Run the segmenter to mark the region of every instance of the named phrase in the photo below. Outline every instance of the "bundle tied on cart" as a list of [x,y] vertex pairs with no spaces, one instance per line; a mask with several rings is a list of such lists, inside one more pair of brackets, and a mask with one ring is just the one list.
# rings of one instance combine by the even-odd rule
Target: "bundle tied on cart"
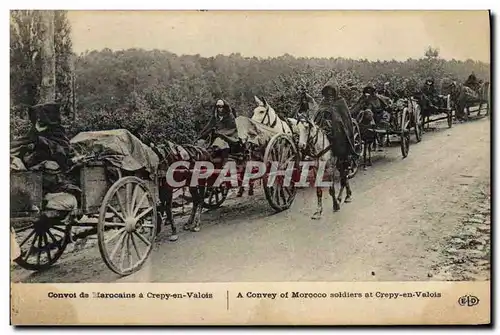
[[261,123],[247,117],[243,116],[236,117],[236,130],[235,134],[239,140],[245,143],[249,143],[258,148],[264,148],[270,140],[277,132],[277,131]]
[[159,162],[159,158],[150,147],[143,143],[135,136],[126,129],[116,129],[110,130],[86,132],[82,132],[76,135],[70,142],[75,155],[74,162],[97,161],[104,163],[110,179],[114,181],[118,179],[123,173],[133,175],[137,175],[144,179],[148,179],[153,180],[157,173]]
[[270,140],[277,132],[273,129],[249,118],[244,116],[238,116],[235,120],[235,127],[231,128],[227,128],[217,129],[216,133],[216,137],[211,146],[220,149],[230,148],[229,149],[233,155],[241,154],[244,146],[245,147],[250,150],[254,156],[265,149],[265,147]]

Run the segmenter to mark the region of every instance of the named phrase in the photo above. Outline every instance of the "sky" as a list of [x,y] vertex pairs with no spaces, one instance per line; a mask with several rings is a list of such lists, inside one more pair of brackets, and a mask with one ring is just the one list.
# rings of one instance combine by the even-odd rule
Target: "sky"
[[287,53],[297,57],[339,57],[375,60],[403,60],[422,57],[427,47],[431,46],[440,49],[440,57],[447,59],[490,61],[490,40],[489,13],[485,11],[326,11],[98,11],[69,11],[68,16],[72,29],[74,51],[78,53],[89,50],[108,48],[115,50],[135,48],[167,50],[177,54],[199,54],[206,57],[224,54],[239,53],[243,56],[274,57]]

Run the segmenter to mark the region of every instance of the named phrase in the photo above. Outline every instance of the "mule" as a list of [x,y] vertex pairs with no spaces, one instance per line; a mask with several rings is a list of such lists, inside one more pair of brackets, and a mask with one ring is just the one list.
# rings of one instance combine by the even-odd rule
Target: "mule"
[[[346,190],[346,196],[343,202],[348,203],[352,201],[352,191],[349,182],[348,175],[350,167],[350,161],[348,157],[334,157],[332,150],[333,146],[326,135],[321,128],[305,117],[299,117],[295,127],[299,135],[298,146],[300,150],[315,161],[315,166],[319,166],[319,162],[323,162],[332,172],[332,182],[329,188],[329,193],[332,198],[333,206],[333,211],[339,211],[344,189]],[[317,204],[317,208],[312,217],[312,219],[316,220],[321,218],[323,211],[323,207],[322,203],[323,195],[322,187],[316,186]],[[334,183],[335,179],[333,166],[340,173],[340,189],[337,197]]]
[[[210,153],[204,148],[189,144],[179,145],[167,140],[166,144],[157,146],[151,145],[152,149],[160,158],[160,170],[166,170],[174,163],[180,161],[185,161],[189,163],[189,170],[191,170],[197,161],[209,161],[211,157]],[[159,233],[162,224],[169,225],[171,229],[170,241],[175,241],[178,239],[177,228],[175,227],[172,210],[173,193],[176,189],[167,183],[166,175],[161,175],[158,177],[159,197],[159,207],[158,212],[161,217],[160,223],[157,228]],[[189,192],[191,196],[193,205],[190,216],[187,223],[183,227],[184,230],[188,230],[199,233],[201,224],[201,213],[203,208],[203,204],[207,188],[201,184],[197,186],[189,186]],[[186,171],[186,175],[190,176],[190,171]]]
[[[365,171],[368,166],[372,166],[371,155],[372,149],[374,150],[376,147],[378,138],[375,129],[376,125],[375,124],[373,112],[369,108],[360,112],[358,116],[358,122],[360,133],[361,139],[363,143],[363,167]],[[368,153],[368,158],[366,157]]]

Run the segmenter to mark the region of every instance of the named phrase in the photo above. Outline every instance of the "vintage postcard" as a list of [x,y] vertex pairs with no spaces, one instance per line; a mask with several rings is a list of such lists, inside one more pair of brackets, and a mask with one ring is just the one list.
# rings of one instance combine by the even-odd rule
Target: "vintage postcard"
[[10,10],[10,143],[11,325],[466,325],[491,323],[491,45],[490,11],[117,11]]

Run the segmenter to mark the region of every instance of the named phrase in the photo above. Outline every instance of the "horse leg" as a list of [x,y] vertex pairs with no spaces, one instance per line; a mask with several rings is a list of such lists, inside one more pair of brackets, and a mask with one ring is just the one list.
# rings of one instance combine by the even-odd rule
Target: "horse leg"
[[175,226],[173,217],[172,208],[173,190],[170,189],[166,191],[166,196],[164,204],[165,204],[166,222],[164,223],[170,225],[171,231],[171,235],[169,236],[169,240],[171,241],[175,241],[178,239],[177,230]]
[[340,209],[340,205],[335,195],[336,191],[335,190],[334,182],[333,181],[329,189],[329,193],[332,198],[333,204],[333,211],[339,211]]
[[243,194],[245,189],[244,189],[243,185],[242,187],[241,185],[237,194],[237,197],[242,197]]
[[338,204],[342,203],[342,197],[343,193],[346,188],[347,184],[347,172],[348,167],[347,163],[349,161],[346,159],[341,160],[343,161],[339,160],[337,162],[337,170],[339,171],[340,175],[340,188],[339,193],[337,197],[337,201],[340,203]]
[[377,139],[379,143],[378,147],[378,151],[381,152],[383,151],[384,144],[383,137],[385,136],[377,134]]
[[253,196],[254,194],[254,182],[255,181],[251,180],[249,182],[249,189],[248,194],[249,196]]
[[370,140],[370,145],[368,147],[368,166],[372,166],[371,155],[372,149],[371,147],[376,140]]
[[347,177],[347,164],[345,164],[344,167],[345,168],[341,170],[344,172],[341,172],[341,184],[344,184],[346,191],[346,197],[344,200],[345,203],[349,203],[352,202],[352,191],[350,187],[350,183],[348,178]]
[[316,189],[317,197],[317,209],[315,213],[313,214],[312,219],[316,220],[320,218],[322,214],[323,209],[322,204],[322,191],[321,187],[317,187]]
[[[196,212],[198,208],[199,202],[200,204],[199,193],[197,187],[190,187],[189,190],[192,200],[192,206],[191,213],[187,222],[187,223],[184,224],[183,229],[186,230],[191,230],[192,227],[195,220]],[[203,199],[200,200],[203,201]]]
[[363,167],[365,171],[367,168],[367,150],[370,150],[369,146],[372,144],[369,141],[365,140],[363,140],[364,144],[363,149]]
[[198,202],[196,208],[197,209],[193,212],[194,214],[194,223],[191,228],[191,231],[195,232],[199,232],[201,228],[200,229],[201,221],[201,215],[203,208],[203,200],[205,196],[206,187],[200,187],[198,190]]

